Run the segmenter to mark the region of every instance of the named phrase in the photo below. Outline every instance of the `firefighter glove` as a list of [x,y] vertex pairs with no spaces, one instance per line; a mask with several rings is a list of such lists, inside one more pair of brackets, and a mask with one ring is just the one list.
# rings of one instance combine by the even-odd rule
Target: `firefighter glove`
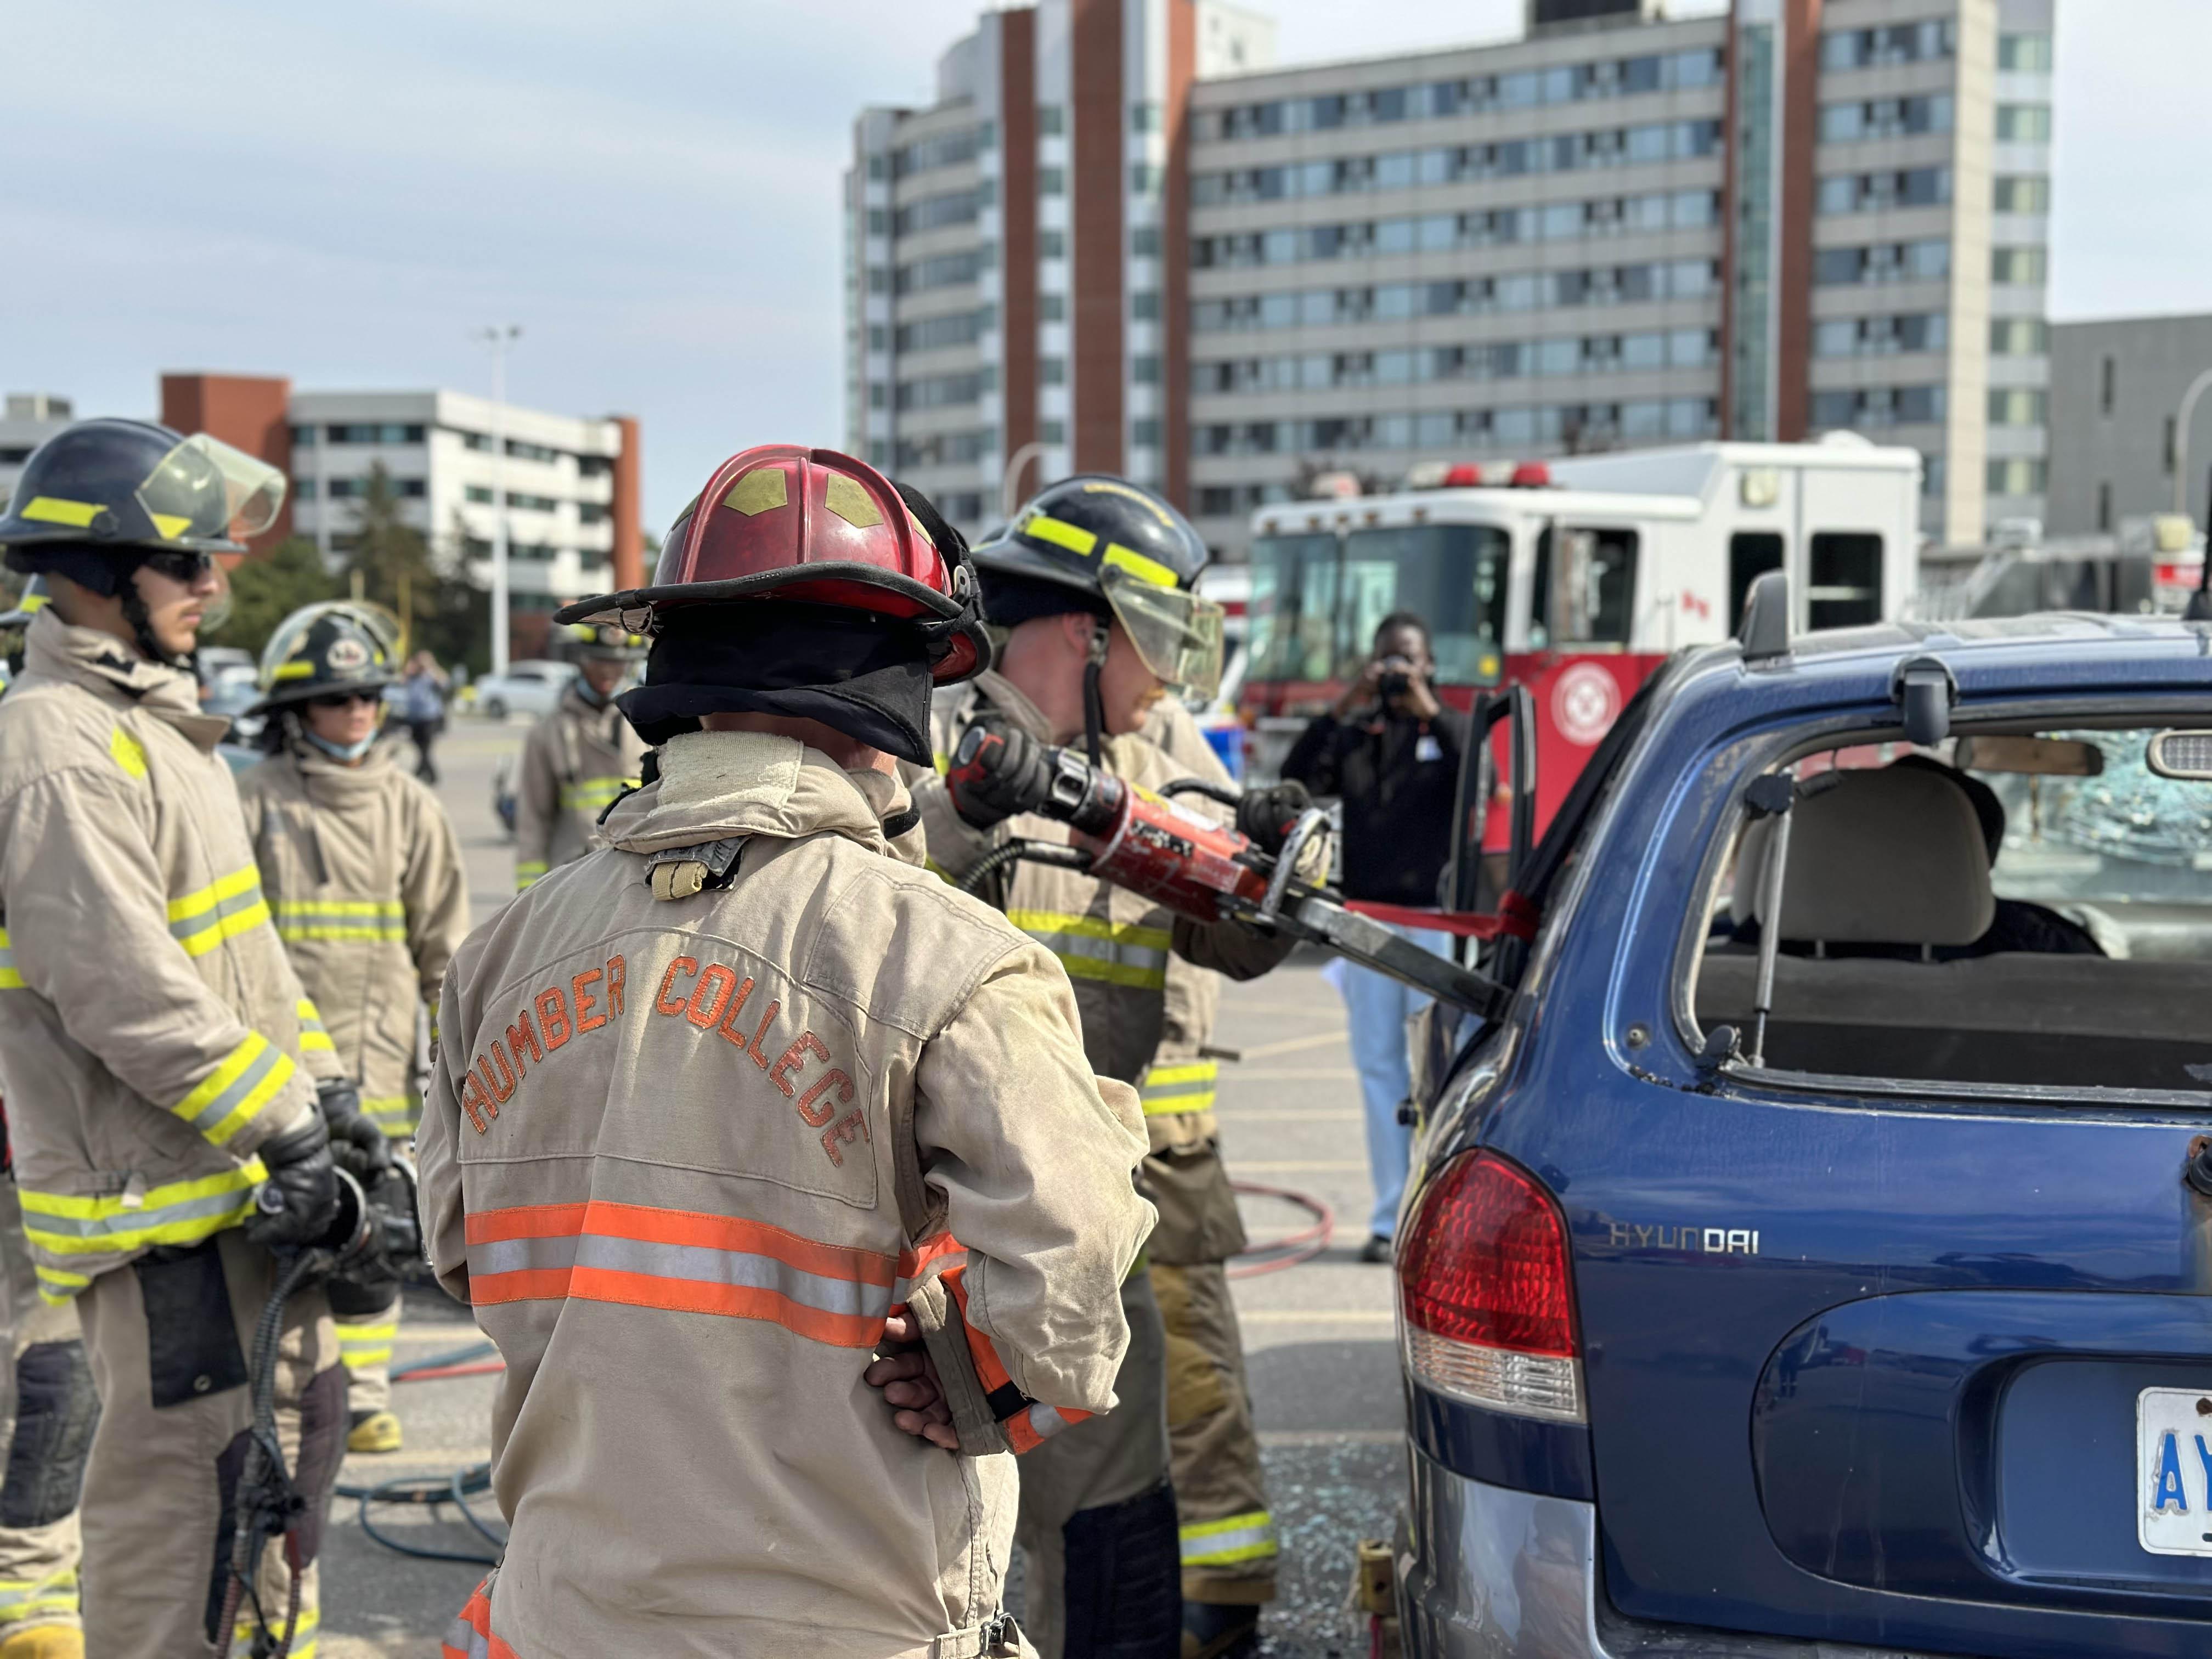
[[1304,785],[1295,781],[1286,781],[1267,787],[1246,791],[1238,801],[1235,827],[1267,854],[1280,854],[1289,833],[1304,813],[1312,809],[1313,802]]
[[366,1186],[389,1165],[392,1159],[388,1140],[381,1130],[362,1113],[358,1084],[349,1079],[330,1079],[318,1085],[318,1106],[329,1131],[335,1161]]
[[976,830],[988,830],[1018,814],[1036,810],[1048,799],[1053,779],[1049,746],[996,714],[986,714],[969,726],[958,742],[947,773],[947,783],[955,809],[964,822]]
[[319,1115],[310,1115],[298,1126],[264,1143],[258,1153],[268,1176],[256,1193],[256,1213],[245,1224],[248,1239],[265,1246],[307,1246],[320,1242],[330,1229],[337,1210],[337,1175],[327,1126]]

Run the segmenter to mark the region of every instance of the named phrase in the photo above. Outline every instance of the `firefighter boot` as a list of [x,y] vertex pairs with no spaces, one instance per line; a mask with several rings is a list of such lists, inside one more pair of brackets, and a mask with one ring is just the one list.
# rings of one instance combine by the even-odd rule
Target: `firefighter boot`
[[[373,1454],[392,1453],[402,1448],[402,1428],[398,1418],[390,1410],[352,1413],[346,1448],[349,1453]],[[0,1650],[0,1659],[12,1659],[3,1650]]]
[[1260,1608],[1255,1605],[1237,1605],[1185,1601],[1180,1659],[1245,1659],[1255,1651]]
[[82,1631],[74,1626],[49,1625],[16,1630],[0,1642],[0,1659],[84,1659],[85,1652]]

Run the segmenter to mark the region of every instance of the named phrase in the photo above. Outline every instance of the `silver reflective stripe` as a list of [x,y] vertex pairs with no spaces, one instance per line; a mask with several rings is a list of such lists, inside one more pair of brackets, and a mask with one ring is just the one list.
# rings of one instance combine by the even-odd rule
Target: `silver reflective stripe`
[[1055,1407],[1042,1402],[1034,1402],[1027,1408],[1030,1425],[1041,1439],[1054,1435],[1069,1425]]
[[472,1276],[573,1267],[635,1273],[665,1279],[764,1290],[823,1313],[863,1318],[884,1318],[892,1300],[892,1288],[811,1273],[770,1256],[749,1252],[643,1241],[592,1234],[578,1237],[514,1239],[472,1244],[468,1250]]
[[1278,1553],[1276,1529],[1268,1511],[1255,1511],[1217,1522],[1196,1523],[1180,1528],[1180,1560],[1184,1566],[1231,1564],[1267,1558]]
[[1164,979],[1169,951],[1090,936],[1036,929],[1024,929],[1032,939],[1063,960],[1073,958],[1138,970],[1147,976],[1157,975]]
[[243,1205],[250,1207],[251,1195],[240,1188],[234,1188],[157,1206],[146,1206],[91,1216],[76,1216],[37,1211],[31,1213],[29,1224],[34,1231],[94,1240],[114,1234],[140,1234],[152,1229],[210,1218],[235,1216]]
[[444,1639],[444,1645],[449,1649],[468,1656],[468,1659],[489,1659],[489,1647],[488,1638],[476,1630],[465,1618],[456,1618]]
[[292,1063],[281,1049],[264,1042],[242,1073],[189,1120],[194,1128],[205,1136],[226,1120],[235,1109],[258,1089],[271,1071],[281,1066],[289,1072]]

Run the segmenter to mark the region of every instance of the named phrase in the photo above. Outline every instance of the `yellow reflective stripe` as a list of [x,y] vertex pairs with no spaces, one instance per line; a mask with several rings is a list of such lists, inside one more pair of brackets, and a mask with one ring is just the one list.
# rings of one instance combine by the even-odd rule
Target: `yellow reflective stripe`
[[404,1095],[393,1097],[363,1097],[361,1103],[363,1114],[380,1127],[388,1138],[404,1139],[412,1133],[416,1103],[414,1097]]
[[1059,959],[1069,976],[1146,990],[1164,989],[1168,952],[1173,936],[1169,931],[1132,924],[1120,924],[1090,916],[1033,910],[1009,910],[1008,919]]
[[636,787],[636,781],[620,777],[583,778],[562,786],[559,802],[564,810],[583,810],[607,806],[628,789]]
[[25,592],[17,601],[17,609],[22,612],[33,614],[47,606],[50,602],[50,595],[44,593]]
[[517,891],[523,890],[546,874],[549,867],[544,860],[517,860],[515,866],[515,884]]
[[1176,574],[1168,567],[1116,543],[1109,546],[1103,556],[1103,564],[1124,568],[1139,580],[1151,585],[1173,588],[1176,584]]
[[[267,1176],[258,1158],[240,1169],[205,1177],[151,1188],[140,1199],[126,1194],[88,1197],[44,1193],[27,1188],[19,1189],[27,1238],[44,1251],[62,1256],[122,1252],[156,1244],[193,1244],[243,1220],[254,1211],[252,1188]],[[41,1264],[37,1269],[43,1291],[50,1286],[73,1293],[83,1289],[89,1279]]]
[[167,910],[171,932],[189,955],[199,957],[216,948],[224,941],[271,921],[270,911],[259,888],[258,868],[251,866],[224,876],[208,886],[170,901]]
[[41,1263],[34,1263],[34,1271],[41,1299],[51,1305],[65,1305],[92,1282],[88,1276]]
[[286,681],[310,678],[316,672],[316,663],[307,660],[282,663],[272,672],[271,678],[275,681]]
[[350,1369],[389,1363],[398,1324],[397,1318],[372,1322],[354,1323],[341,1320],[335,1322],[342,1361]]
[[280,921],[276,924],[279,938],[288,942],[405,943],[406,933],[404,923],[348,924],[334,922]]
[[0,989],[25,988],[25,982],[20,972],[15,966],[11,940],[6,929],[0,927]]
[[118,726],[111,728],[110,755],[125,774],[134,779],[143,779],[148,775],[149,769],[144,748],[132,737]]
[[1007,917],[1018,928],[1032,933],[1046,932],[1097,939],[1151,950],[1165,951],[1172,947],[1173,935],[1170,930],[1112,921],[1088,915],[1025,909],[1009,909]]
[[1146,1116],[1176,1115],[1212,1109],[1215,1103],[1218,1062],[1209,1060],[1152,1066],[1139,1090],[1143,1112]]
[[295,1073],[294,1060],[257,1033],[251,1033],[186,1097],[170,1109],[216,1146],[223,1145],[275,1098]]
[[397,900],[354,901],[301,901],[280,900],[273,906],[276,915],[287,917],[404,917],[404,903]]
[[[291,1641],[287,1651],[289,1659],[314,1659],[316,1644],[313,1638],[319,1627],[319,1607],[303,1605],[295,1622],[290,1625]],[[233,1651],[239,1654],[252,1653],[260,1629],[259,1621],[250,1615],[238,1620],[234,1626]],[[283,1638],[288,1627],[282,1601],[273,1601],[269,1606],[269,1627],[273,1638]]]
[[1273,1557],[1279,1553],[1275,1526],[1269,1511],[1261,1510],[1214,1521],[1179,1527],[1181,1565],[1185,1567],[1237,1563]]
[[76,1614],[79,1604],[78,1577],[74,1568],[64,1568],[34,1579],[0,1579],[0,1624],[16,1623],[40,1614]]
[[42,495],[33,498],[20,509],[18,516],[30,520],[60,524],[75,528],[88,528],[104,509],[101,505]]
[[193,520],[190,516],[165,514],[149,510],[149,515],[158,534],[166,539],[174,540],[179,538],[191,527]]
[[299,1045],[302,1054],[319,1051],[336,1054],[335,1046],[314,1003],[311,999],[302,998],[297,1001],[295,1012],[300,1029]]
[[1018,532],[1069,550],[1082,556],[1089,556],[1097,546],[1097,538],[1095,533],[1048,515],[1039,514],[1031,518],[1020,526]]
[[941,751],[933,751],[933,757],[934,768],[939,775],[943,776],[948,775],[951,763],[951,757]]

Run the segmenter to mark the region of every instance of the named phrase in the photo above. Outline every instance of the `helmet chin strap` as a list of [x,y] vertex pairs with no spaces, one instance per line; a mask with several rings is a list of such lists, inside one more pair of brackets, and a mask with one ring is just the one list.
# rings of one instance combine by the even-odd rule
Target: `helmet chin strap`
[[1085,738],[1088,762],[1094,769],[1103,768],[1103,707],[1101,678],[1110,641],[1110,627],[1104,618],[1094,618],[1084,673]]
[[135,580],[135,568],[123,574],[117,588],[124,619],[131,626],[136,643],[149,660],[174,668],[190,671],[195,667],[196,652],[173,653],[161,647],[153,632],[150,616]]

